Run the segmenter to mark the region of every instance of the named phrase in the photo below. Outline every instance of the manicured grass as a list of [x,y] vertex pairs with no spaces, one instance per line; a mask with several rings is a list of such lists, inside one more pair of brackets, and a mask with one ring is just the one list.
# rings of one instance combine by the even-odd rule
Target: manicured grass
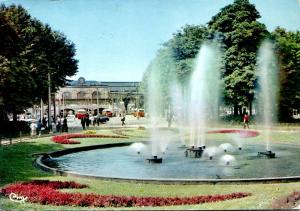
[[[54,143],[48,138],[40,138],[8,146],[4,146],[0,147],[0,187],[18,181],[27,181],[35,179],[45,179],[67,181],[75,181],[83,184],[87,184],[90,188],[72,190],[68,189],[63,191],[71,192],[94,193],[107,195],[148,196],[189,196],[215,194],[223,194],[235,192],[251,192],[252,196],[244,198],[221,202],[196,205],[146,208],[151,210],[174,209],[180,210],[191,209],[209,209],[213,210],[220,209],[266,209],[271,208],[274,201],[300,189],[300,182],[267,184],[222,184],[212,185],[208,184],[190,185],[177,185],[149,184],[107,181],[69,177],[65,177],[55,176],[34,168],[31,162],[35,159],[30,155],[34,153],[58,150],[69,147],[75,147],[95,144],[125,141],[138,141],[143,139],[139,137],[147,137],[147,131],[132,129],[124,129],[124,133],[133,135],[127,139],[109,139],[105,138],[101,139],[96,138],[80,139],[81,144],[73,145],[63,145]],[[0,197],[0,208],[6,209],[27,210],[54,210],[64,210],[68,209],[77,210],[88,210],[89,208],[78,207],[54,206],[43,205],[26,203],[22,204],[10,201],[9,199]],[[300,131],[272,131],[271,142],[285,143],[290,144],[300,144]],[[226,141],[229,137],[222,134],[209,134],[208,139],[217,139],[221,141]],[[249,142],[261,142],[261,136],[252,138],[248,138]],[[105,134],[113,134],[113,130],[106,130]],[[120,208],[120,210],[131,209],[143,209],[141,208]],[[96,132],[104,135],[103,130]],[[92,208],[96,210],[102,208]]]

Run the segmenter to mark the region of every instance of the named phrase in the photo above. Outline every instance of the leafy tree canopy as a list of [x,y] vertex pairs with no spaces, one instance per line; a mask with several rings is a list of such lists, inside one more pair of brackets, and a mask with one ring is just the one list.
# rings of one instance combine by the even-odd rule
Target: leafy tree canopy
[[13,5],[6,7],[3,3],[0,7],[0,20],[1,26],[0,33],[1,37],[0,46],[0,93],[4,99],[4,111],[16,113],[30,106],[41,98],[47,101],[48,77],[48,72],[51,77],[51,86],[53,93],[60,87],[65,85],[67,81],[66,77],[74,75],[77,71],[77,65],[78,61],[75,58],[75,47],[73,43],[66,38],[64,34],[52,30],[50,26],[42,23],[36,19],[32,18],[25,9],[20,6]]

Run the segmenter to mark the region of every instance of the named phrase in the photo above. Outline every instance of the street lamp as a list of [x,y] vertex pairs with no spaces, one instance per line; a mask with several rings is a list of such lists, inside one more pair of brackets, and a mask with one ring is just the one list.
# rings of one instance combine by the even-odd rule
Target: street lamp
[[99,104],[98,99],[98,91],[99,93],[98,88],[97,86],[97,117],[99,117],[99,105],[98,102]]
[[62,93],[62,97],[63,111],[63,119],[65,116],[65,104],[64,93]]
[[51,81],[50,72],[48,72],[48,84],[49,82],[48,87],[48,127],[51,131],[52,124],[51,126]]

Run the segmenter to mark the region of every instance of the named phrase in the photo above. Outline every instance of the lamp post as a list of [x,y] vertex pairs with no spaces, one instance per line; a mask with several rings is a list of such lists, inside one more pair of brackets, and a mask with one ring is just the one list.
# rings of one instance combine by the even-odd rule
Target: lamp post
[[52,130],[51,127],[52,127],[51,122],[51,81],[50,72],[48,72],[48,84],[49,82],[48,87],[48,127],[51,131]]
[[101,116],[99,114],[99,108],[98,95],[99,91],[98,90],[98,86],[97,89],[97,117]]
[[63,119],[65,116],[65,106],[64,93],[62,93],[62,99],[63,113]]

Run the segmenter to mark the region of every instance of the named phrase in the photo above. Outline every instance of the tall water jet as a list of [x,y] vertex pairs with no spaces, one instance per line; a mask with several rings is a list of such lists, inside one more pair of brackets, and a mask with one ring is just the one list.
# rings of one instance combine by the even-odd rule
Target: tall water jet
[[206,41],[201,47],[197,58],[196,67],[192,75],[190,83],[190,94],[189,107],[188,112],[189,112],[190,142],[190,146],[199,147],[205,146],[205,136],[206,128],[210,126],[218,117],[219,84],[220,78],[220,65],[221,55],[220,48],[217,42],[211,41]]
[[181,86],[178,83],[174,82],[173,83],[170,90],[172,101],[172,110],[174,113],[176,118],[175,121],[179,131],[179,138],[182,145],[183,147],[185,144],[184,136],[185,132],[184,127],[186,125],[186,121],[185,112],[186,112],[184,99],[183,96],[183,90]]
[[265,140],[266,148],[267,152],[270,152],[270,131],[274,122],[276,122],[277,118],[277,98],[279,89],[278,82],[278,66],[276,57],[274,51],[274,46],[272,42],[265,40],[259,48],[257,61],[258,65],[258,104],[260,120],[265,130]]
[[160,120],[159,120],[162,107],[162,100],[160,82],[159,84],[160,79],[159,66],[155,63],[154,62],[148,81],[148,88],[147,99],[148,111],[150,118],[150,122],[152,127],[150,129],[150,139],[152,147],[151,148],[151,152],[152,156],[158,156],[159,150],[159,142],[160,136],[157,127],[159,124]]

